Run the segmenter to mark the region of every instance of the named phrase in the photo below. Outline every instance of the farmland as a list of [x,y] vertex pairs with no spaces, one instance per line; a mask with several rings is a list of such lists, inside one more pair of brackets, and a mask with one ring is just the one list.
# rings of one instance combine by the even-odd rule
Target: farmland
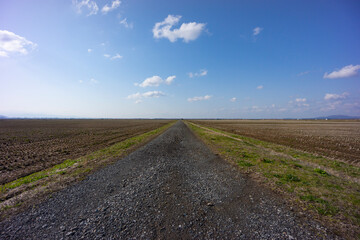
[[[311,125],[315,122],[301,122],[298,126],[296,121],[280,121],[276,122],[268,121],[213,121],[189,121],[188,125],[211,149],[224,159],[237,166],[240,171],[254,180],[263,184],[277,192],[299,209],[300,214],[306,214],[318,220],[338,234],[350,239],[357,239],[360,234],[360,210],[359,206],[360,200],[360,167],[351,162],[340,154],[349,152],[359,159],[359,154],[349,149],[358,147],[358,122],[339,122],[331,123],[323,122],[317,125]],[[336,157],[343,160],[337,160],[334,156],[328,157],[322,155],[322,153],[331,155],[331,151],[318,151],[318,146],[328,146],[329,150],[338,149]],[[342,152],[340,148],[336,148],[336,144],[341,144],[341,139],[347,139],[348,149]],[[281,136],[291,139],[294,147],[290,147],[285,140],[281,145]],[[252,132],[252,137],[244,136],[245,134],[234,133],[240,128],[247,135]],[[266,129],[270,129],[275,136],[273,141],[271,135],[266,136]],[[319,140],[308,143],[313,138]],[[266,138],[270,140],[266,141],[258,139]],[[310,153],[310,149],[317,154]],[[335,140],[338,133],[339,139]],[[314,136],[309,136],[310,132]]]
[[265,141],[279,144],[309,152],[349,162],[355,164],[360,164],[360,121],[354,120],[344,121],[346,120],[331,120],[327,121],[323,120],[198,120],[193,122],[206,126],[215,128],[224,131]]
[[0,120],[0,184],[3,184],[38,171],[45,169],[60,163],[68,159],[74,159],[88,154],[95,151],[112,145],[116,143],[132,137],[160,127],[171,121],[167,120],[65,120],[37,120],[33,119],[29,120],[20,119],[18,120]]

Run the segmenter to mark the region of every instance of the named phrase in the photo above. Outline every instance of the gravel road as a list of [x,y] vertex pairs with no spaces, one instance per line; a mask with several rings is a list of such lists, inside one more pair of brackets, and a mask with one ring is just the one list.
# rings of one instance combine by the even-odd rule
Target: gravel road
[[281,239],[329,239],[336,238],[314,221],[306,221],[295,214],[280,197],[242,175],[234,167],[211,152],[208,147],[198,140],[183,122],[179,121],[164,133],[146,145],[114,164],[100,170],[83,181],[55,194],[43,203],[27,211],[0,223],[0,239],[170,239]]

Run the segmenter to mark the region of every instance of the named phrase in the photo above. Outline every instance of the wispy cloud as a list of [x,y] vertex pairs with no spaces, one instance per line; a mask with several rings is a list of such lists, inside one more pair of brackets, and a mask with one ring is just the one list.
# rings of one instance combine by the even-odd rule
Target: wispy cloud
[[264,109],[259,107],[260,106],[253,106],[249,109],[253,112],[260,112],[264,111]]
[[121,24],[127,28],[128,28],[132,29],[133,27],[133,23],[129,23],[127,22],[127,18],[125,18],[121,20],[120,23]]
[[87,11],[88,12],[87,16],[98,14],[97,13],[99,9],[98,6],[95,1],[89,0],[80,0],[82,1],[77,0],[73,0],[73,5],[74,5],[76,9],[79,14],[82,13],[82,9],[85,8]]
[[296,102],[300,103],[301,102],[305,102],[308,100],[305,98],[296,98],[295,101]]
[[325,100],[333,100],[344,99],[350,94],[346,92],[345,92],[341,94],[333,94],[329,93],[325,94],[324,99]]
[[78,83],[81,84],[91,84],[92,85],[97,84],[100,82],[94,78],[90,78],[89,80],[85,81],[80,79],[79,81],[78,79]]
[[186,100],[190,102],[199,101],[207,100],[211,99],[212,96],[208,95],[204,95],[206,96],[198,96],[190,98],[189,98]]
[[119,54],[117,54],[113,56],[110,58],[111,60],[120,59],[124,57]]
[[25,38],[15,34],[15,33],[5,30],[0,30],[0,57],[8,57],[13,54],[19,54],[24,55],[28,54],[31,50],[35,49],[37,46],[36,44],[30,41]]
[[89,48],[87,51],[89,52],[87,53],[91,53],[93,50]]
[[142,94],[138,92],[133,94],[132,94],[127,97],[129,99],[138,99],[142,97]]
[[263,29],[264,28],[257,27],[253,29],[253,36],[256,36],[260,34],[260,33]]
[[175,75],[170,76],[168,77],[164,80],[159,76],[156,75],[145,79],[142,83],[138,84],[139,83],[135,83],[136,86],[145,87],[157,87],[161,84],[165,84],[169,85],[173,82],[176,77]]
[[260,90],[264,88],[264,86],[262,85],[260,85],[256,87],[258,88],[256,89]]
[[296,75],[298,76],[302,76],[307,74],[311,72],[309,71],[306,71],[302,72]]
[[195,77],[199,77],[206,76],[208,72],[206,69],[201,69],[199,72],[193,73],[192,72],[188,73],[189,77],[191,78]]
[[334,71],[328,74],[329,73],[325,73],[324,76],[324,78],[331,79],[340,78],[344,78],[351,77],[357,75],[358,70],[360,69],[360,65],[349,65],[347,66],[346,66],[337,71]]
[[291,104],[296,107],[308,107],[311,105],[307,103],[307,99],[305,98],[296,98],[295,101],[290,101],[289,104]]
[[90,81],[90,83],[94,84],[98,84],[99,82],[99,81],[93,78],[91,78]]
[[230,99],[231,102],[235,102],[237,99],[238,98],[234,97]]
[[124,57],[119,54],[115,54],[117,55],[112,56],[109,54],[104,54],[103,56],[110,59],[111,60],[120,59]]
[[205,28],[205,24],[203,23],[198,23],[194,22],[184,23],[181,24],[180,28],[174,29],[171,28],[178,23],[181,17],[182,16],[176,15],[178,16],[172,15],[168,15],[168,16],[165,20],[161,22],[155,23],[155,26],[153,28],[153,34],[154,38],[167,38],[170,42],[174,42],[178,39],[183,39],[185,43],[186,42],[187,42],[197,39]]
[[342,101],[330,101],[332,102],[328,102],[325,106],[320,109],[322,111],[329,111],[334,110],[339,108],[343,105]]
[[107,14],[109,12],[114,10],[120,6],[121,2],[120,0],[115,0],[113,1],[112,1],[111,5],[107,4],[103,7],[101,11],[103,14]]
[[165,94],[163,92],[159,91],[148,91],[150,92],[146,92],[141,95],[148,98],[152,97],[150,98],[157,98],[161,96],[165,96]]
[[149,92],[141,93],[137,92],[137,93],[132,94],[127,97],[127,99],[131,99],[136,100],[135,103],[141,103],[143,98],[158,98],[166,95],[163,92],[159,91],[147,91]]

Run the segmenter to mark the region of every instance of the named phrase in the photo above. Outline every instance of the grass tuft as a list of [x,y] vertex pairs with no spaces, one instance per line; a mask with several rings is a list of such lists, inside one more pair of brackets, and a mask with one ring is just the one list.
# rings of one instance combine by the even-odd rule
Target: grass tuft
[[251,167],[255,165],[251,163],[243,160],[240,160],[237,162],[238,166],[247,167]]
[[323,176],[330,176],[330,174],[329,174],[325,171],[319,168],[317,168],[313,170],[317,173],[318,173]]

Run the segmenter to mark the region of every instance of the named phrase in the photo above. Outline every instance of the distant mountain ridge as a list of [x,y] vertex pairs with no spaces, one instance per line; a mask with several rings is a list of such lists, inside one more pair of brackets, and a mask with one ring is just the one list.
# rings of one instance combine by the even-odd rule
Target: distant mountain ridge
[[0,115],[0,119],[6,119],[7,117],[3,115]]

